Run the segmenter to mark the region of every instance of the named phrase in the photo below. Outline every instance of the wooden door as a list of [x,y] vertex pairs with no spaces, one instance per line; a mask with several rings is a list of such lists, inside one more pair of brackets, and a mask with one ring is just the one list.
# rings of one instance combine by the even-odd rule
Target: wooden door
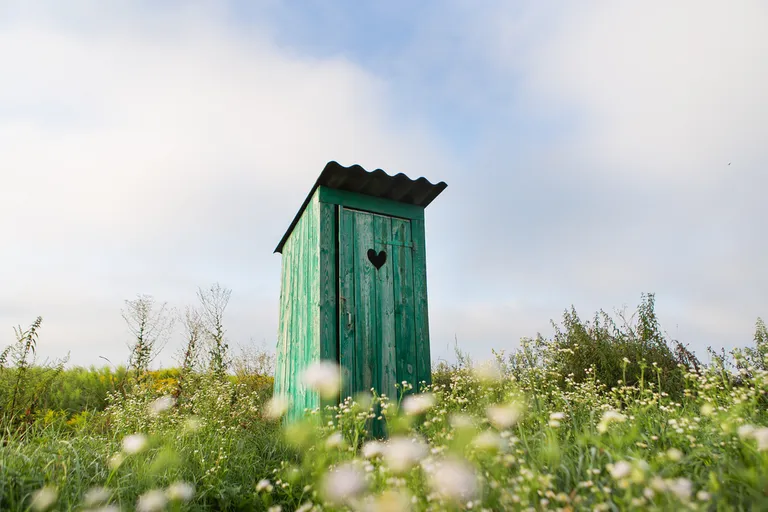
[[339,353],[343,379],[342,398],[375,389],[378,394],[385,394],[393,401],[397,399],[396,383],[404,381],[416,386],[416,343],[413,245],[411,220],[339,207]]

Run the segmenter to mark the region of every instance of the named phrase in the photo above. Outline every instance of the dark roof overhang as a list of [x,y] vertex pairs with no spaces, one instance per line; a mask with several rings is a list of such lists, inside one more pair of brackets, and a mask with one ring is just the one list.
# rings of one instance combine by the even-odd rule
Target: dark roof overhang
[[413,180],[401,172],[392,177],[380,168],[370,172],[356,164],[349,167],[345,167],[334,161],[330,161],[326,165],[276,248],[274,252],[281,253],[283,247],[318,187],[322,186],[334,189],[358,193],[423,207],[428,206],[448,185],[444,182],[433,184],[424,177]]

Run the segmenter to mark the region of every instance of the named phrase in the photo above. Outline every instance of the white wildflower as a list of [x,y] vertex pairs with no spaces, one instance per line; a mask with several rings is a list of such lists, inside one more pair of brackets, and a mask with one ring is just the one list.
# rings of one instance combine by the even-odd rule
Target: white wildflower
[[313,509],[314,505],[312,502],[308,501],[302,504],[299,508],[297,508],[295,512],[308,512]]
[[491,430],[487,430],[477,435],[473,440],[472,443],[477,449],[485,451],[495,451],[502,450],[506,444],[503,438],[497,433]]
[[667,488],[681,500],[685,501],[691,498],[692,490],[692,482],[685,478],[678,478],[676,479],[667,481]]
[[179,502],[188,502],[194,497],[195,489],[193,485],[189,483],[181,481],[177,481],[170,485],[166,490],[166,495],[169,500]]
[[419,394],[414,394],[406,396],[403,400],[402,405],[404,412],[408,415],[419,415],[424,413],[432,407],[433,407],[436,401],[435,396],[431,393],[423,393]]
[[124,454],[121,452],[117,452],[110,457],[108,461],[108,466],[112,469],[117,469],[123,462],[125,458]]
[[259,492],[266,491],[267,493],[271,493],[273,489],[273,487],[271,483],[268,479],[261,479],[256,485],[256,491]]
[[385,448],[384,443],[372,440],[365,443],[362,448],[362,452],[363,456],[367,459],[371,459],[383,455]]
[[738,427],[737,432],[738,436],[743,439],[749,438],[755,430],[755,427],[749,424],[745,424]]
[[137,512],[157,512],[161,511],[165,508],[168,501],[164,492],[158,489],[154,489],[142,494],[138,499],[136,506]]
[[134,434],[127,436],[123,439],[122,444],[123,452],[129,455],[140,453],[146,449],[148,445],[148,441],[147,437],[143,434]]
[[474,424],[472,417],[466,414],[454,413],[449,417],[449,422],[452,427],[456,429],[465,428],[471,428]]
[[201,419],[193,416],[188,418],[184,423],[183,428],[185,432],[195,432],[199,431],[202,427],[203,423]]
[[762,427],[754,430],[751,435],[757,442],[757,449],[760,451],[764,451],[768,450],[768,428]]
[[500,365],[495,361],[486,361],[473,368],[473,372],[476,378],[482,382],[487,383],[498,382],[502,377],[502,373]]
[[486,409],[486,413],[492,425],[501,430],[509,428],[518,422],[522,415],[522,409],[519,404],[515,403],[505,405],[497,405],[491,406]]
[[352,463],[345,463],[337,467],[326,473],[321,483],[321,487],[324,497],[331,503],[336,505],[348,504],[352,499],[356,498],[366,491],[368,487],[364,472],[362,471]]
[[623,479],[629,476],[632,471],[632,466],[629,462],[625,461],[620,461],[614,464],[609,464],[606,466],[610,474],[614,479],[618,480]]
[[279,419],[288,411],[291,403],[287,397],[283,395],[276,395],[271,398],[268,403],[264,415],[270,419]]
[[626,416],[614,410],[608,409],[610,410],[605,411],[602,416],[597,428],[600,433],[605,433],[608,429],[611,423],[621,423],[626,421]]
[[175,400],[172,396],[168,395],[164,395],[151,402],[149,406],[149,411],[151,415],[156,416],[164,412],[169,410],[174,404]]
[[680,450],[676,448],[669,448],[671,449],[667,450],[666,455],[671,461],[675,461],[676,462],[681,460],[683,456],[683,452]]
[[370,497],[367,501],[365,510],[369,512],[406,512],[413,509],[411,504],[413,498],[409,496],[405,490],[387,490],[375,497]]
[[650,479],[649,485],[650,484],[651,489],[657,492],[663,492],[667,490],[667,482],[659,476],[655,476]]
[[474,469],[471,465],[464,461],[456,459],[447,459],[437,463],[428,476],[428,482],[433,491],[440,495],[445,499],[457,502],[465,502],[472,499],[477,495],[478,489],[478,478]]
[[394,437],[387,444],[384,454],[384,461],[391,471],[398,473],[402,473],[408,470],[416,464],[427,455],[428,449],[427,445],[420,438],[402,437]]
[[93,507],[108,502],[111,496],[110,490],[104,487],[93,487],[86,492],[83,498],[83,504],[87,507]]
[[711,494],[703,490],[701,490],[697,492],[696,496],[699,501],[709,501],[711,498]]
[[267,512],[281,512],[282,510],[282,509],[281,505],[276,505],[269,507],[267,510]]
[[706,403],[701,406],[701,414],[704,416],[711,416],[714,412],[715,408],[714,407],[711,403]]
[[314,363],[307,368],[303,374],[303,381],[305,385],[317,392],[324,399],[330,399],[334,398],[338,395],[340,388],[340,367],[335,363],[327,360],[323,360]]
[[58,498],[58,491],[56,487],[50,486],[44,486],[33,493],[30,505],[30,509],[37,511],[45,511],[51,508],[56,502]]
[[344,446],[344,439],[341,432],[335,432],[327,438],[325,443],[327,448],[332,449],[336,449],[340,448]]

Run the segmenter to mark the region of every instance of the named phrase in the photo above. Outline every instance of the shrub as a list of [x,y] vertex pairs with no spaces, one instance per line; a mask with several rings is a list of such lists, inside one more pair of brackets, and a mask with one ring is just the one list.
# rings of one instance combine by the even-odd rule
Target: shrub
[[36,358],[36,349],[42,317],[38,317],[27,330],[15,329],[16,343],[8,347],[0,353],[0,424],[18,425],[32,420],[37,410],[41,405],[41,401],[63,370],[65,360],[59,361],[51,365],[41,365],[35,366]]

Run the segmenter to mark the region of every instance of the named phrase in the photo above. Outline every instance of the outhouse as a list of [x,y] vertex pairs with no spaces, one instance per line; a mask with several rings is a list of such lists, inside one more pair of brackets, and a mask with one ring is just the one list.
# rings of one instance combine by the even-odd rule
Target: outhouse
[[372,389],[396,399],[396,383],[407,381],[417,390],[422,382],[431,383],[430,341],[428,321],[424,209],[448,186],[443,182],[434,184],[422,177],[414,180],[403,174],[391,176],[380,169],[370,172],[357,165],[345,167],[332,160],[325,166],[275,250],[282,258],[278,340],[274,390],[292,400],[289,419],[302,415],[304,410],[322,405],[317,394],[306,389],[301,378],[304,369],[317,360],[337,361],[341,369],[341,400]]

